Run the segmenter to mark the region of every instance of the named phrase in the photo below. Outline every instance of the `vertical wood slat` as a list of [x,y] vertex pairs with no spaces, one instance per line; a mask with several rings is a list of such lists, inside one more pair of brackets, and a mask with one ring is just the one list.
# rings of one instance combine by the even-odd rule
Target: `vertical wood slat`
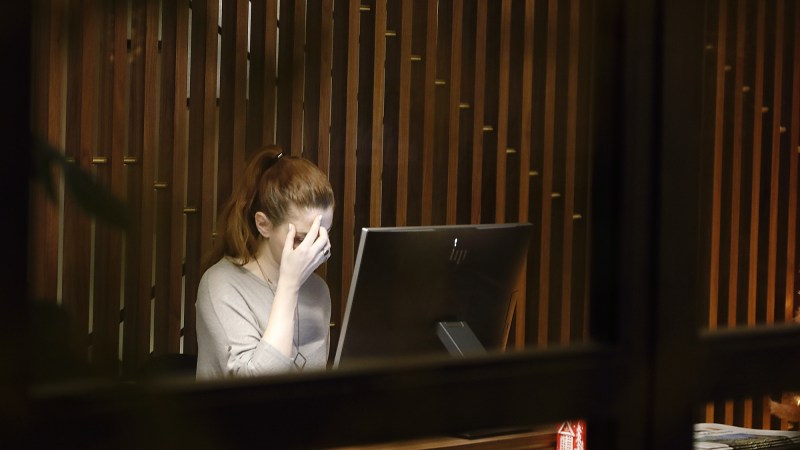
[[423,58],[425,69],[424,96],[424,112],[422,162],[421,224],[424,225],[432,224],[434,162],[435,124],[435,91],[437,42],[438,30],[438,13],[437,2],[427,2],[428,7],[426,13],[427,21],[425,54]]
[[506,152],[508,136],[508,108],[511,35],[511,0],[503,0],[501,7],[500,40],[500,54],[498,100],[497,139],[497,156],[495,186],[495,223],[505,223],[506,205]]
[[463,0],[453,0],[451,44],[450,79],[448,144],[447,185],[446,224],[455,224],[457,220],[458,193],[459,139],[461,92],[462,49],[464,9]]
[[151,351],[150,333],[153,326],[151,319],[151,306],[153,282],[152,268],[154,263],[155,209],[154,186],[156,181],[157,133],[158,105],[157,101],[158,71],[158,39],[160,14],[158,1],[146,0],[144,6],[144,45],[142,55],[144,59],[144,93],[142,141],[139,167],[140,167],[138,184],[141,191],[140,216],[141,243],[138,273],[138,297],[133,300],[137,302],[138,315],[136,324],[138,339],[137,361],[141,363],[146,359]]
[[520,169],[519,178],[520,182],[519,195],[519,221],[523,223],[529,221],[530,179],[532,144],[533,140],[532,131],[533,107],[533,86],[534,40],[535,0],[525,0],[525,24],[522,75],[522,99],[521,122],[520,153]]
[[[772,176],[770,190],[769,239],[769,260],[767,264],[768,279],[767,284],[767,325],[773,324],[777,320],[785,320],[785,317],[777,317],[776,304],[779,298],[786,298],[785,295],[778,295],[777,289],[778,265],[778,210],[785,207],[778,203],[780,187],[780,171],[783,110],[783,77],[784,55],[785,4],[784,0],[775,0],[775,53],[772,109],[774,112],[772,116],[772,159],[771,170]],[[787,424],[783,419],[781,426],[785,429]],[[770,409],[765,407],[765,414]],[[764,424],[769,423],[765,419]],[[767,403],[766,397],[763,402]]]
[[386,3],[385,59],[383,85],[384,97],[383,131],[382,136],[383,155],[381,176],[382,182],[382,199],[380,211],[382,226],[397,226],[396,212],[397,207],[398,149],[399,138],[398,134],[400,102],[400,62],[401,58],[400,49],[401,44],[398,35],[401,31],[402,2],[394,2]]
[[331,143],[330,139],[332,94],[333,38],[333,0],[322,0],[322,5],[320,37],[320,64],[319,111],[318,148],[318,164],[321,170],[327,174],[330,172],[330,159]]
[[274,142],[275,74],[275,48],[277,29],[277,0],[251,0],[250,22],[251,26],[249,82],[249,97],[247,113],[247,130],[246,157],[248,160],[252,153],[262,146]]
[[230,196],[237,175],[242,173],[244,168],[246,109],[247,52],[248,15],[248,0],[227,0],[223,2],[220,69],[219,130],[219,144],[217,160],[217,214]]
[[[341,231],[331,234],[332,255],[343,255],[344,219],[343,206],[344,192],[344,168],[347,116],[347,60],[349,29],[348,0],[334,0],[332,6],[335,14],[331,14],[332,21],[331,76],[330,126],[329,133],[330,144],[329,165],[329,177],[337,203],[337,212],[333,218],[333,227]],[[327,280],[332,299],[332,322],[338,325],[340,319],[344,314],[345,301],[343,300],[348,293],[342,289],[343,276],[336,276],[344,271],[343,258],[334,256],[327,262]],[[332,327],[332,340],[337,339],[339,327]]]
[[369,223],[373,228],[381,225],[382,202],[383,192],[382,188],[383,182],[382,178],[383,168],[383,131],[385,80],[384,72],[386,52],[386,32],[387,10],[386,0],[375,0],[375,6],[374,49],[372,94],[372,122],[371,126],[372,138],[370,190]]
[[286,153],[291,153],[293,148],[292,137],[292,120],[293,110],[292,101],[294,92],[295,76],[293,72],[294,66],[294,40],[295,36],[293,30],[295,23],[294,17],[295,13],[295,2],[279,1],[278,22],[277,76],[276,115],[276,142]]
[[717,29],[717,46],[715,108],[714,147],[712,209],[711,254],[709,308],[709,329],[713,330],[717,328],[719,292],[719,261],[717,256],[719,255],[720,239],[719,233],[721,220],[720,211],[722,180],[723,112],[724,108],[725,64],[727,17],[727,0],[720,0],[719,5],[719,17]]
[[431,160],[432,164],[431,169],[433,175],[431,179],[431,205],[430,224],[442,224],[446,222],[447,195],[449,146],[449,129],[451,124],[449,99],[450,95],[449,85],[452,72],[451,61],[451,55],[454,49],[448,44],[452,41],[453,9],[453,0],[439,0],[436,18],[436,49],[435,54],[436,64],[433,98],[434,109],[433,118],[433,143]]
[[[67,129],[73,131],[66,136],[65,155],[75,161],[76,165],[87,171],[95,143],[93,135],[95,117],[92,113],[95,109],[95,89],[97,78],[97,21],[95,4],[91,3],[84,8],[72,4],[69,19],[69,31],[70,39],[68,59],[67,102]],[[64,204],[64,234],[70,238],[64,241],[63,258],[63,307],[70,314],[72,342],[75,353],[82,360],[87,357],[89,320],[90,270],[91,221],[80,210],[76,201],[67,194]]]
[[578,90],[578,78],[580,47],[580,12],[578,0],[571,0],[569,6],[569,56],[567,96],[566,153],[566,170],[564,194],[565,205],[563,218],[564,228],[563,234],[564,238],[562,268],[561,305],[561,328],[560,338],[561,344],[569,344],[571,336],[572,319],[573,247],[573,233],[575,194],[575,180],[577,136],[577,118],[579,105]]
[[404,226],[407,222],[409,167],[409,155],[411,95],[411,69],[413,10],[414,3],[410,1],[402,1],[400,40],[399,110],[397,172],[396,226]]
[[[130,100],[128,116],[129,124],[129,140],[126,158],[129,162],[126,166],[126,199],[133,217],[138,219],[141,209],[141,183],[138,175],[143,137],[144,97],[144,72],[143,55],[145,18],[140,3],[131,3],[130,41]],[[140,308],[139,295],[138,270],[142,243],[142,233],[136,221],[136,228],[125,236],[125,271],[124,276],[125,282],[123,320],[123,372],[127,374],[134,372],[143,352],[138,337],[139,316],[145,314]]]
[[776,299],[777,256],[779,197],[781,134],[780,136],[782,105],[783,49],[784,14],[784,0],[776,0],[775,22],[775,35],[773,97],[771,108],[773,112],[772,116],[771,163],[769,228],[768,269],[766,306],[767,307],[766,320],[767,325],[772,324],[776,321]]
[[541,216],[539,288],[539,319],[538,342],[542,347],[547,345],[549,328],[548,319],[550,288],[549,290],[550,267],[548,263],[550,259],[551,215],[553,168],[555,104],[556,59],[558,12],[558,2],[554,0],[549,0],[548,4],[547,37],[547,53],[546,58],[547,64],[545,86],[544,148],[543,146],[542,181]]
[[[34,3],[34,27],[37,31],[34,35],[33,74],[33,130],[38,138],[56,148],[63,148],[61,143],[63,127],[61,120],[63,116],[62,86],[63,74],[61,67],[65,59],[65,49],[63,44],[66,40],[66,29],[62,23],[67,11],[65,0],[40,0]],[[36,277],[36,282],[29,283],[30,297],[35,300],[43,300],[56,303],[58,299],[58,260],[53,256],[58,254],[59,243],[58,234],[60,213],[57,204],[60,194],[58,186],[54,190],[54,198],[49,198],[43,189],[31,186],[30,215],[31,237],[29,247],[29,273]]]
[[753,113],[754,120],[753,124],[752,177],[750,230],[748,292],[748,325],[755,325],[756,320],[758,262],[760,199],[762,154],[763,104],[764,89],[763,82],[764,78],[765,12],[764,2],[758,2],[756,33],[756,60],[755,67]]
[[[105,35],[102,40],[101,77],[98,90],[102,98],[99,107],[98,127],[100,134],[97,150],[98,157],[105,158],[105,162],[95,166],[96,181],[110,188],[111,192],[119,198],[124,197],[123,162],[125,143],[124,91],[127,71],[127,5],[120,1],[103,9]],[[95,257],[93,279],[94,298],[92,316],[92,362],[98,372],[107,375],[117,375],[118,358],[120,303],[119,295],[122,279],[121,269],[122,241],[122,232],[102,223],[97,223],[95,229]]]
[[[319,152],[319,146],[321,139],[319,135],[322,129],[319,122],[322,118],[321,103],[321,96],[325,85],[329,87],[330,75],[330,67],[326,73],[321,68],[323,61],[323,42],[321,34],[326,20],[323,9],[321,0],[307,0],[305,8],[305,51],[302,64],[304,75],[302,113],[302,125],[303,140],[302,151],[303,157],[315,163],[322,171],[327,173],[327,167],[321,164]],[[328,21],[327,25],[330,33],[332,23]],[[327,129],[321,132],[327,133]],[[330,39],[326,42],[330,44]]]
[[[519,202],[518,211],[520,223],[525,223],[529,221],[530,183],[531,159],[533,137],[532,132],[533,106],[533,82],[534,42],[535,0],[525,0],[524,38],[522,77],[522,95],[521,121],[519,179]],[[525,333],[526,303],[528,286],[524,281],[518,288],[518,299],[515,310],[517,321],[515,340],[518,346],[523,346],[525,342]],[[527,275],[528,259],[521,272]]]
[[[786,282],[785,291],[785,321],[791,321],[795,314],[795,300],[797,293],[795,271],[796,271],[797,231],[798,179],[798,152],[800,152],[800,100],[800,31],[795,27],[794,38],[793,71],[791,103],[793,110],[791,117],[789,144],[790,162],[789,179],[789,190],[788,209],[789,213],[788,222]],[[795,3],[794,12],[794,25],[800,24],[800,7]]]
[[[187,90],[189,31],[189,6],[178,2],[175,31],[176,35],[176,57],[175,79],[176,87],[174,95],[175,108],[173,150],[172,180],[173,186],[171,202],[171,222],[170,237],[171,245],[170,254],[171,268],[169,278],[170,320],[167,330],[172,339],[168,343],[167,352],[176,353],[181,349],[181,336],[185,336],[184,330],[186,321],[181,319],[181,301],[185,283],[183,275],[185,262],[184,253],[184,232],[185,224],[184,213],[187,181],[186,162],[188,151],[187,147],[188,109],[185,105]],[[194,303],[183,303],[184,317],[187,317],[186,311],[194,308]]]
[[346,99],[345,149],[344,168],[345,172],[344,179],[343,220],[342,277],[342,293],[348,293],[349,291],[354,261],[355,220],[356,176],[356,151],[358,140],[358,91],[359,57],[360,0],[349,0],[348,7],[348,21]]
[[165,3],[163,7],[162,36],[162,51],[161,126],[159,152],[158,181],[166,185],[156,191],[157,204],[156,257],[156,304],[154,320],[155,335],[153,351],[157,354],[180,352],[183,248],[183,214],[186,177],[184,163],[186,159],[185,139],[187,114],[185,105],[186,91],[188,28],[188,6],[183,3]]
[[156,91],[158,24],[158,4],[154,1],[135,1],[132,6],[131,41],[132,55],[130,127],[130,139],[129,154],[133,161],[127,166],[128,190],[128,200],[134,217],[139,219],[134,232],[126,234],[126,275],[124,341],[123,361],[127,374],[131,372],[148,357],[150,350],[150,309],[151,301],[154,221],[153,194],[155,169],[156,125]]
[[732,152],[731,200],[730,225],[730,245],[728,295],[728,312],[727,325],[734,328],[737,323],[738,277],[739,259],[739,243],[740,239],[739,226],[741,212],[740,208],[741,194],[741,184],[743,109],[745,57],[745,0],[738,0],[735,53],[734,106],[734,118]]
[[479,1],[477,7],[475,65],[475,90],[473,98],[473,146],[472,173],[471,222],[480,224],[481,216],[482,183],[483,175],[482,169],[483,163],[483,144],[485,75],[487,20],[487,5],[485,1]]
[[[734,328],[737,323],[739,274],[738,276],[740,250],[739,252],[740,231],[742,168],[742,133],[744,120],[743,115],[743,98],[746,94],[743,90],[744,84],[746,21],[746,6],[744,0],[738,0],[737,10],[736,41],[735,49],[734,110],[733,145],[732,157],[733,161],[731,184],[730,247],[728,289],[728,312],[727,325]],[[745,422],[745,426],[752,427],[752,398],[743,400],[743,415]],[[732,423],[733,412],[729,402],[726,406],[726,415]]]
[[258,141],[253,143],[252,149],[276,142],[275,127],[276,102],[277,32],[277,0],[253,0],[252,5],[252,24],[250,86],[250,95],[251,111],[255,112],[253,118],[248,112],[248,121],[251,121],[254,135],[260,135]]
[[331,101],[333,58],[333,0],[322,0],[322,5],[320,35],[320,55],[319,74],[320,78],[319,95],[319,125],[317,147],[318,151],[317,160],[320,169],[327,174],[330,170],[331,148]]
[[713,330],[717,328],[719,292],[719,262],[718,258],[720,245],[720,211],[722,180],[723,123],[725,75],[725,60],[727,36],[727,0],[720,0],[719,9],[716,73],[715,112],[716,122],[714,128],[714,152],[713,175],[712,214],[711,260],[710,275],[709,322],[709,329]]
[[291,3],[294,5],[294,15],[293,13],[294,24],[292,28],[293,37],[292,41],[293,45],[291,58],[292,64],[291,103],[291,146],[290,150],[292,155],[299,156],[303,153],[303,107],[305,76],[305,71],[304,66],[305,62],[306,6],[306,0],[296,0]]
[[[756,63],[754,84],[755,88],[754,101],[753,150],[750,233],[750,253],[748,285],[748,325],[754,325],[756,321],[758,264],[760,201],[762,150],[762,146],[764,74],[765,62],[764,58],[765,38],[765,9],[764,2],[758,2],[756,33]],[[765,397],[762,401],[762,424],[768,424],[770,420],[769,409],[763,407],[768,403]]]
[[196,335],[194,311],[193,307],[201,274],[200,262],[207,256],[211,248],[214,219],[213,203],[215,146],[214,133],[216,114],[216,79],[218,10],[214,0],[193,0],[190,49],[192,56],[190,74],[189,144],[187,150],[187,172],[194,175],[187,179],[186,252],[186,273],[184,347],[185,352],[196,353]]
[[175,263],[171,259],[171,230],[172,226],[171,203],[173,193],[177,187],[172,179],[174,143],[176,134],[175,125],[175,113],[178,107],[175,103],[176,83],[176,64],[177,44],[176,40],[177,10],[175,3],[167,3],[162,10],[162,30],[160,42],[160,84],[158,134],[158,146],[156,172],[155,207],[155,264],[153,331],[153,355],[162,355],[167,353],[170,339],[169,332],[171,318],[170,309],[171,304],[170,291],[171,266]]
[[[376,0],[361,0],[359,8],[360,13],[358,30],[359,36],[358,45],[356,49],[359,53],[359,66],[357,82],[357,130],[356,157],[354,161],[356,168],[355,174],[354,225],[355,236],[357,237],[361,228],[370,225],[370,202],[372,155],[373,144],[372,139],[374,80],[373,70],[375,54],[374,32],[376,23],[375,10]],[[355,252],[357,245],[354,239],[353,249]]]

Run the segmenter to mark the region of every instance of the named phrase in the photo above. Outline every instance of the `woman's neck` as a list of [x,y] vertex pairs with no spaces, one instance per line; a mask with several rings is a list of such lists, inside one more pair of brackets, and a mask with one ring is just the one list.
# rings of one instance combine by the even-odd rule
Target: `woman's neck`
[[259,248],[253,260],[248,263],[249,269],[255,273],[261,278],[265,278],[265,281],[276,286],[280,272],[279,265],[271,256],[265,240]]

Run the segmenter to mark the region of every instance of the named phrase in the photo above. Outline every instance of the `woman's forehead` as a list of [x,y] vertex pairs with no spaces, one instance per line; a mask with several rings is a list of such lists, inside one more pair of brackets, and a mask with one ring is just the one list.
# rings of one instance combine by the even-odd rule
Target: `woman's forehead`
[[332,208],[300,208],[292,206],[289,211],[287,222],[294,224],[297,228],[297,233],[306,233],[310,228],[314,220],[318,215],[322,215],[322,225],[328,228],[330,227],[330,222],[332,219]]

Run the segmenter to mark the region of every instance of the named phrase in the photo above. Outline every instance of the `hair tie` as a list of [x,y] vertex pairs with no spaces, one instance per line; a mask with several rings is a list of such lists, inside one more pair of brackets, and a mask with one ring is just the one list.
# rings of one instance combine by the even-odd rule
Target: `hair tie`
[[276,155],[265,160],[264,161],[263,165],[262,174],[266,172],[276,164],[284,155],[282,151]]

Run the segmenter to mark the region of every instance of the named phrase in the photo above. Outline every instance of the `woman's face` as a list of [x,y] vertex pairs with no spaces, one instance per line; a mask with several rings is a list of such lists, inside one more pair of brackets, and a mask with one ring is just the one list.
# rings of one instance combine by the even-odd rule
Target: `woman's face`
[[[296,230],[293,247],[296,248],[308,234],[316,217],[322,215],[320,226],[330,231],[333,217],[333,208],[329,207],[324,209],[316,208],[302,208],[292,207],[285,222],[276,226],[271,224],[270,229],[268,244],[270,255],[277,264],[280,264],[284,246],[289,230],[289,224],[294,225]],[[316,239],[316,236],[312,236],[311,239]]]

